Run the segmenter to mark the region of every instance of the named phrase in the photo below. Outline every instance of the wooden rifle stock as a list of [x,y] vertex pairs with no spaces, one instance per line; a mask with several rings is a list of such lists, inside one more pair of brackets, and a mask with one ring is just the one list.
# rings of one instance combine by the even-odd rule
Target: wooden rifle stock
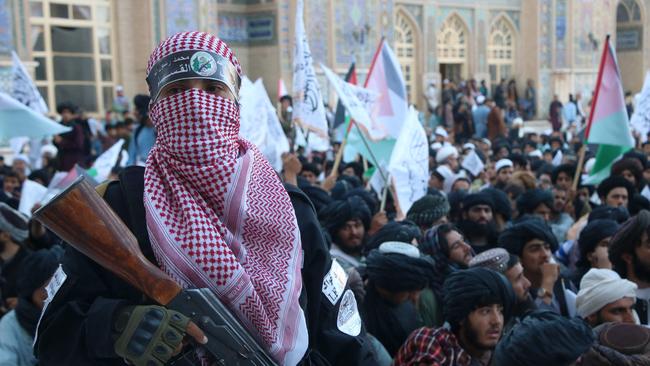
[[140,249],[136,238],[110,207],[88,182],[81,176],[62,192],[34,213],[34,218],[39,221],[76,249],[121,278],[161,305],[166,305],[180,293],[182,289],[176,282],[145,258]]

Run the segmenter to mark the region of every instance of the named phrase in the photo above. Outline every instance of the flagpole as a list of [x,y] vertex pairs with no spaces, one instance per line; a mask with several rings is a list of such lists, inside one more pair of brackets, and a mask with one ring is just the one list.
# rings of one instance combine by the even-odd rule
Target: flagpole
[[574,176],[573,185],[573,189],[574,193],[577,190],[581,175],[582,171],[582,167],[584,162],[587,146],[585,142],[581,148],[580,150],[578,164],[575,175]]
[[599,67],[596,88],[587,126],[585,133],[585,142],[587,142],[589,136],[592,123],[594,115],[593,111],[596,109],[596,105],[598,101],[599,92],[603,74],[605,61],[607,52],[609,48],[610,35],[608,34],[606,37],[605,44],[603,48],[603,52],[601,57],[601,61]]

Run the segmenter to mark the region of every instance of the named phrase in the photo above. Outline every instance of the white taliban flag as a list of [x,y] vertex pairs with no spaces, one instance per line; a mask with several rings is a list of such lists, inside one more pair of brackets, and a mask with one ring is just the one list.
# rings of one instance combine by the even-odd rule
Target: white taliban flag
[[31,109],[42,114],[48,113],[48,109],[47,105],[17,54],[12,50],[12,78],[13,76],[11,96]]
[[632,129],[639,133],[642,142],[646,142],[648,140],[647,135],[650,131],[650,71],[646,75],[645,81],[641,92],[635,96],[635,110],[631,117],[630,122]]
[[411,106],[407,115],[407,118],[394,147],[388,168],[388,172],[395,183],[396,192],[401,212],[405,215],[415,201],[424,196],[427,192],[429,175],[428,169],[429,157],[428,141],[424,130],[418,119],[418,112]]
[[35,139],[42,138],[46,136],[64,133],[70,131],[71,128],[51,120],[42,114],[35,111],[28,107],[24,104],[5,93],[0,92],[0,140],[8,140],[14,137],[27,137]]
[[282,168],[282,154],[289,151],[289,143],[283,131],[275,109],[264,87],[262,79],[257,79],[254,84],[246,77],[243,78],[240,93],[241,113],[240,132],[240,136],[255,144],[266,158],[274,169],[279,172]]
[[385,133],[373,128],[373,123],[370,116],[370,112],[379,95],[377,92],[365,88],[359,87],[344,81],[331,70],[321,63],[320,65],[329,81],[333,86],[337,93],[341,102],[345,107],[352,119],[366,130],[371,139],[380,139],[384,137]]
[[112,169],[116,166],[125,167],[125,161],[122,152],[122,148],[125,142],[124,138],[119,140],[97,158],[88,172],[97,182],[102,182],[108,179]]
[[478,155],[474,150],[471,150],[467,156],[463,160],[461,166],[465,169],[475,177],[478,177],[485,167],[484,163],[482,161]]
[[305,31],[303,19],[303,0],[298,0],[296,14],[294,59],[293,60],[293,120],[308,144],[306,148],[323,152],[329,148],[328,127],[325,110],[319,84],[313,66],[313,60]]
[[39,183],[28,179],[26,179],[23,183],[21,190],[21,194],[18,211],[24,214],[28,217],[32,217],[31,211],[35,204],[40,203],[45,196],[47,192],[47,188]]

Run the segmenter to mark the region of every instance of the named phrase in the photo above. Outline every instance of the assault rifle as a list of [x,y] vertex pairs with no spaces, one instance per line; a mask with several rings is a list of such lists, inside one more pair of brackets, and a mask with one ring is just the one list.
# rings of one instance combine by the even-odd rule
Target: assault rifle
[[[81,176],[62,192],[33,214],[35,218],[76,249],[133,286],[159,304],[184,314],[202,329],[208,338],[208,343],[201,346],[216,359],[219,365],[263,366],[264,365],[277,365],[259,344],[209,289],[184,289],[170,277],[146,259],[140,249],[136,238],[116,214],[88,182]],[[171,364],[180,366],[190,364],[186,357],[182,356],[177,358]]]

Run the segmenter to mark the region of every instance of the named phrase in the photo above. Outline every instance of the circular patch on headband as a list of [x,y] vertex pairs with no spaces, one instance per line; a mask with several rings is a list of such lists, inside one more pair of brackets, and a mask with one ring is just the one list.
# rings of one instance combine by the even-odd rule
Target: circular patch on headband
[[190,66],[193,71],[198,74],[202,76],[210,76],[217,72],[217,64],[213,56],[206,52],[200,51],[193,54],[190,60]]

